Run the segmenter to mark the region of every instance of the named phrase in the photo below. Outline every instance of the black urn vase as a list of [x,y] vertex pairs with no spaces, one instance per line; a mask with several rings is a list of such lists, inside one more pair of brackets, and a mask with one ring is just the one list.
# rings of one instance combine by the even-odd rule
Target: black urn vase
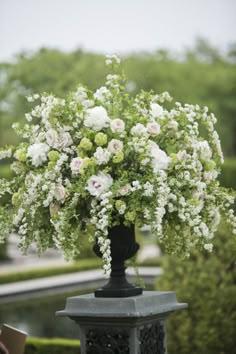
[[[107,284],[102,287],[95,290],[95,297],[127,297],[134,296],[142,294],[142,288],[129,283],[126,278],[125,271],[125,261],[130,258],[134,256],[137,252],[139,248],[139,244],[135,241],[135,229],[133,224],[131,227],[121,225],[110,228],[108,233],[108,237],[111,242],[111,255],[112,259],[111,264],[111,272],[109,280]],[[99,248],[99,245],[96,243],[93,248],[94,253],[99,257],[103,256],[102,255]]]

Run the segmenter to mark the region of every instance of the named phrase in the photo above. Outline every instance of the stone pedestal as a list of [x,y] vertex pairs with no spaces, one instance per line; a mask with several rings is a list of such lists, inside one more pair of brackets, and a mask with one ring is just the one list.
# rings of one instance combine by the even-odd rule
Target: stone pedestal
[[90,294],[68,298],[66,304],[65,310],[55,313],[59,316],[67,316],[79,324],[80,330],[81,352],[83,354],[163,354],[167,354],[166,325],[167,316],[173,312],[187,307],[187,304],[177,302],[175,292],[146,291],[141,295],[124,298],[96,298],[94,294]]

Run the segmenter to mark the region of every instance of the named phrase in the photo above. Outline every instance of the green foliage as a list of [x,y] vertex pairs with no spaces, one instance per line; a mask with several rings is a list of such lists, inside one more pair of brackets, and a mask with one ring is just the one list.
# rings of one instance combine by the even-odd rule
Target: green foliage
[[223,227],[215,237],[215,247],[212,254],[195,252],[189,260],[183,260],[172,257],[165,257],[163,266],[164,270],[164,274],[157,282],[157,290],[174,290],[177,294],[178,300],[189,304],[188,309],[178,312],[169,319],[168,328],[168,337],[169,353],[175,353],[188,354],[192,353],[197,354],[231,354],[235,351],[236,297],[235,249],[232,237],[228,235]]
[[26,345],[25,354],[79,354],[80,352],[80,342],[77,340],[70,340],[54,338],[55,339],[49,339],[39,338],[29,337],[27,340]]
[[223,186],[235,189],[236,191],[236,159],[231,158],[230,160],[229,158],[225,160],[222,170],[222,172],[219,178]]
[[101,265],[101,261],[98,257],[93,259],[83,259],[76,263],[66,266],[61,266],[45,268],[33,269],[23,271],[7,273],[0,273],[0,284],[4,284],[8,283],[21,281],[46,277],[71,273],[99,268]]
[[[185,53],[180,61],[170,52],[161,50],[151,54],[140,53],[127,56],[124,60],[125,69],[131,83],[130,88],[134,89],[134,93],[141,89],[148,90],[152,89],[157,92],[168,91],[177,100],[184,102],[198,103],[209,107],[218,116],[218,128],[222,142],[224,154],[229,155],[236,155],[236,145],[235,141],[236,129],[236,122],[235,118],[236,106],[235,96],[236,92],[235,47],[231,48],[228,58],[224,58],[219,52],[205,41],[198,40],[194,49]],[[0,64],[0,74],[5,79],[0,91],[0,100],[2,104],[0,110],[0,140],[2,145],[14,143],[16,139],[12,134],[10,127],[14,121],[21,120],[30,109],[30,104],[23,98],[26,94],[38,92],[52,92],[63,97],[68,90],[73,90],[78,83],[83,83],[93,90],[104,84],[104,78],[106,71],[102,56],[90,53],[86,53],[79,50],[69,53],[44,48],[32,55],[24,54],[18,56],[16,62],[9,64]]]

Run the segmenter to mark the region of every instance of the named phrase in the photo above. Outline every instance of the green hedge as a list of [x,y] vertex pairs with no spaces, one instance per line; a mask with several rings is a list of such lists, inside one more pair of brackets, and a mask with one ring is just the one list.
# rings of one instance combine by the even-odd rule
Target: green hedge
[[40,278],[52,276],[57,275],[65,274],[93,269],[101,267],[101,261],[98,257],[93,259],[83,259],[79,262],[69,265],[44,268],[33,269],[16,272],[4,273],[0,274],[0,284],[4,284],[14,282]]
[[26,345],[25,354],[79,354],[80,352],[80,343],[78,340],[56,339],[58,338],[48,339],[29,337],[27,340]]
[[236,159],[234,158],[227,158],[224,163],[222,170],[222,172],[219,178],[223,186],[228,187],[232,188],[236,190]]
[[175,290],[179,301],[188,303],[188,309],[182,310],[170,317],[168,321],[168,345],[170,353],[189,354],[231,354],[235,352],[236,299],[235,245],[235,240],[223,227],[213,240],[214,246],[212,253],[194,253],[189,260],[183,260],[173,257],[165,257],[163,264],[164,273],[157,281],[156,289],[161,290]]
[[[53,267],[45,268],[38,268],[34,269],[15,272],[0,273],[0,284],[4,284],[21,281],[46,277],[71,273],[76,272],[89,270],[103,267],[102,266],[102,262],[98,257],[93,259],[83,259],[73,264],[69,265]],[[146,267],[152,267],[161,266],[161,259],[153,260],[152,258],[151,260],[147,260],[137,265],[139,266]]]

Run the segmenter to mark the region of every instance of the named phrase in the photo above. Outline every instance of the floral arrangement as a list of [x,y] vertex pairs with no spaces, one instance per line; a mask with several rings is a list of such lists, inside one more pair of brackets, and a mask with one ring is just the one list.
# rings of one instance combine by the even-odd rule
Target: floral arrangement
[[120,59],[114,55],[106,57],[106,63],[111,69],[105,85],[93,93],[82,85],[64,99],[46,94],[28,96],[28,101],[34,104],[33,110],[25,115],[28,123],[21,127],[15,123],[13,127],[17,134],[24,139],[17,147],[7,147],[0,151],[0,158],[14,158],[11,167],[16,174],[12,181],[1,180],[0,195],[10,194],[13,198],[0,209],[0,236],[1,240],[13,230],[17,231],[21,239],[20,246],[24,252],[34,242],[41,252],[52,246],[64,251],[66,258],[74,258],[78,256],[82,237],[88,237],[92,243],[96,238],[103,256],[105,273],[109,274],[111,261],[110,242],[107,237],[109,228],[121,224],[128,226],[134,224],[139,226],[148,225],[169,253],[188,256],[190,250],[197,247],[212,251],[212,239],[220,221],[220,215],[223,213],[236,234],[236,220],[232,207],[234,196],[228,191],[220,186],[217,179],[223,159],[219,138],[214,126],[216,119],[214,114],[208,112],[207,107],[201,108],[197,105],[171,103],[171,96],[166,92],[159,94],[142,91],[134,97],[127,92],[124,75],[119,73]]

